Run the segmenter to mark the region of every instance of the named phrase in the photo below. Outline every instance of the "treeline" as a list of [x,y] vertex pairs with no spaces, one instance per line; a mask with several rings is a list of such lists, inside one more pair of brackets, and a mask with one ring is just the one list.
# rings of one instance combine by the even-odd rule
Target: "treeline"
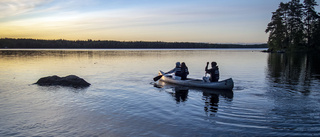
[[129,49],[133,49],[137,48],[144,49],[158,48],[161,49],[184,48],[268,48],[267,44],[244,45],[238,44],[219,44],[201,43],[179,42],[156,42],[134,41],[129,41],[129,42],[102,40],[104,41],[98,40],[90,40],[92,39],[84,40],[77,40],[75,41],[58,39],[60,40],[49,40],[27,39],[20,39],[4,38],[0,38],[0,48],[14,48],[37,49],[44,49],[42,48],[51,49],[77,49],[75,48],[84,49],[120,49],[124,48]]
[[319,6],[315,0],[304,0],[302,4],[299,0],[292,0],[286,3],[281,2],[277,10],[273,13],[271,21],[268,25],[266,31],[264,32],[269,33],[268,46],[269,44],[269,50],[320,50],[320,14],[315,10],[315,6]]

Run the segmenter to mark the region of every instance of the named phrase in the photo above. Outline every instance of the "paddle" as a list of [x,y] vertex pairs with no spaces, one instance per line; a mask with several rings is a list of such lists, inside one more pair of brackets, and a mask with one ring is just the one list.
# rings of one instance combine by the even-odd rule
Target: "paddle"
[[161,71],[160,71],[158,76],[154,77],[153,79],[154,81],[158,81],[160,78],[161,80],[161,78],[165,73]]
[[160,75],[153,78],[154,81],[158,81],[160,79],[162,79],[160,78],[164,75]]

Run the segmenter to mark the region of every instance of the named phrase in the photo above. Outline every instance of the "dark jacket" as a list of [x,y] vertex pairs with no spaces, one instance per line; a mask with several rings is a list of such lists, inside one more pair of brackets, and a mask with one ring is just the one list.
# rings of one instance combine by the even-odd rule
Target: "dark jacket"
[[181,70],[181,78],[182,80],[186,80],[187,78],[188,73],[189,75],[188,68],[189,67],[182,67]]
[[175,75],[177,76],[181,76],[182,75],[182,71],[181,67],[176,67],[175,70]]
[[219,70],[218,66],[216,66],[214,67],[210,69],[209,70],[206,66],[205,70],[207,74],[208,72],[210,75],[210,81],[213,82],[217,82],[219,79]]

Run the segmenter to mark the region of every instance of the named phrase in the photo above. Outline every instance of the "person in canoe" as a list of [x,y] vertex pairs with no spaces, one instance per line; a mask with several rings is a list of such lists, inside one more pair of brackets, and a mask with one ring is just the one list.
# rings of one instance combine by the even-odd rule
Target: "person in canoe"
[[186,62],[182,62],[181,65],[181,80],[186,80],[187,79],[187,75],[189,74],[188,68],[185,63]]
[[165,74],[169,74],[174,73],[176,77],[177,76],[181,77],[181,72],[182,74],[181,69],[180,62],[176,62],[176,64],[175,68],[165,73]]
[[207,64],[205,68],[206,73],[210,74],[210,80],[209,78],[210,82],[218,82],[219,78],[220,73],[219,75],[219,69],[216,62],[211,62],[211,67],[213,68],[209,69],[208,68],[209,62],[207,62]]

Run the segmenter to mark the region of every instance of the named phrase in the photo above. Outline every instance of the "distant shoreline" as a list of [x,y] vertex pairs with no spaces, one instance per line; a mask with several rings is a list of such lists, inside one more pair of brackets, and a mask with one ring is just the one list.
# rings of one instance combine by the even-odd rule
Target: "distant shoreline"
[[218,44],[206,43],[184,42],[165,42],[157,41],[153,42],[143,41],[122,41],[100,40],[89,40],[91,39],[85,40],[61,40],[63,39],[54,40],[30,39],[0,38],[0,49],[207,49],[230,48],[268,48],[268,44]]

